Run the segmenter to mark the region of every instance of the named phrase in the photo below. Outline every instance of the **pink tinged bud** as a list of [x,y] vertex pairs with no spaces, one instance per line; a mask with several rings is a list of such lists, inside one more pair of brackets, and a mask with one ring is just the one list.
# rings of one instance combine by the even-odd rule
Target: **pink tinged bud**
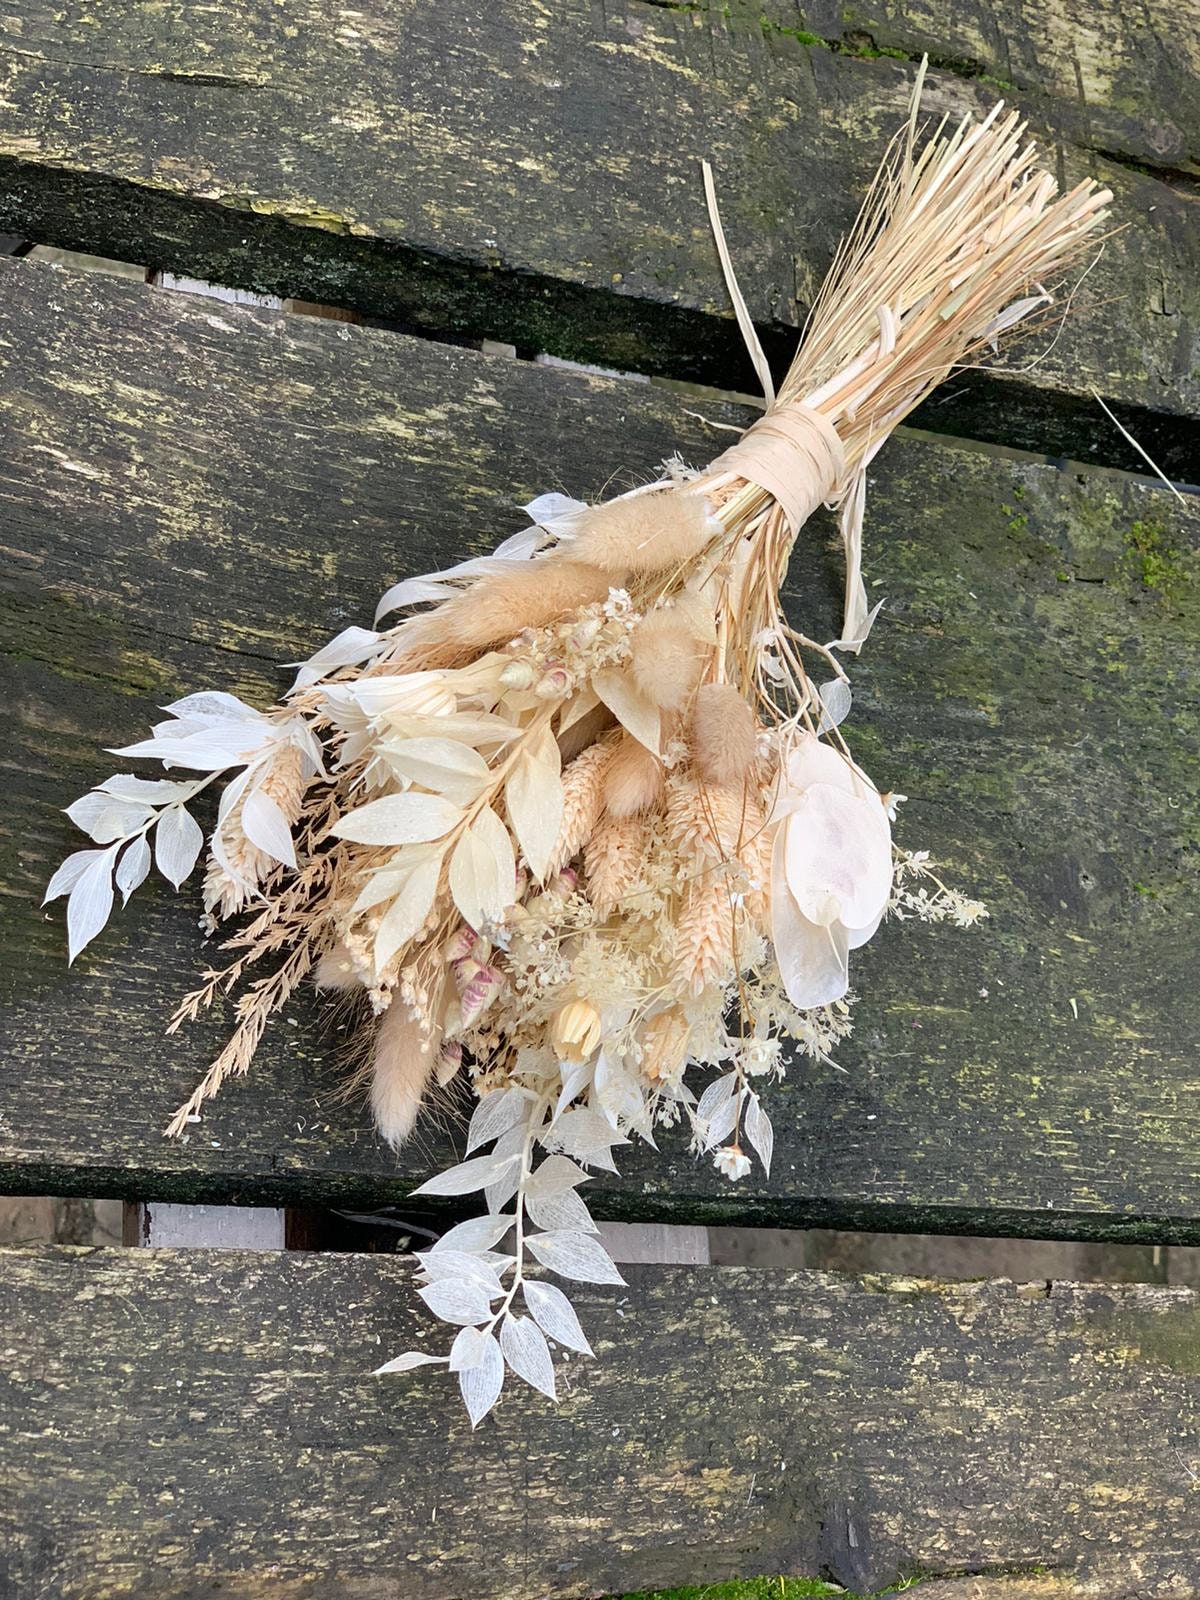
[[573,676],[563,664],[555,662],[549,665],[543,674],[534,691],[537,696],[544,699],[563,698],[573,690],[575,681]]
[[435,1068],[435,1077],[439,1086],[444,1086],[449,1083],[461,1068],[463,1060],[463,1050],[461,1044],[456,1042],[447,1042],[442,1045]]
[[480,969],[480,963],[468,957],[450,963],[456,987],[460,995],[464,994]]
[[448,941],[443,952],[443,957],[446,962],[453,964],[463,959],[469,955],[475,943],[477,936],[474,930],[462,922]]
[[568,867],[561,870],[554,878],[549,886],[550,890],[565,897],[575,892],[579,885],[579,874],[573,869]]
[[463,990],[460,999],[463,1028],[469,1028],[480,1018],[499,992],[502,985],[501,975],[494,967],[486,966],[479,968]]

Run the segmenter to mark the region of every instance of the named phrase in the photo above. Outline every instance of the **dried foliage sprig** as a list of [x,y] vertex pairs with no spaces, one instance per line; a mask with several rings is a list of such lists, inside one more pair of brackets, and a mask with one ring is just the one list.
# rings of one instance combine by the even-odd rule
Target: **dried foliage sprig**
[[[221,692],[186,696],[145,741],[118,752],[198,776],[157,780],[115,776],[68,809],[95,845],[68,858],[47,891],[65,896],[72,959],[146,876],[152,859],[175,886],[192,871],[204,839],[187,806],[210,783],[225,780],[203,890],[210,925],[245,911],[253,916],[229,942],[232,960],[183,1002],[175,1023],[192,1017],[270,956],[277,964],[241,992],[232,1039],[168,1130],[180,1134],[227,1075],[245,1070],[269,1018],[311,970],[322,988],[358,993],[375,1019],[368,1091],[381,1134],[395,1146],[407,1138],[429,1089],[464,1073],[478,1096],[463,1161],[416,1192],[485,1196],[486,1214],[455,1226],[419,1259],[422,1300],[458,1332],[447,1355],[402,1354],[381,1372],[440,1362],[456,1374],[473,1424],[497,1401],[507,1370],[553,1397],[552,1347],[590,1353],[565,1293],[528,1272],[532,1264],[575,1282],[620,1283],[579,1191],[593,1169],[614,1170],[613,1149],[679,1121],[730,1180],[771,1163],[773,1134],[762,1091],[785,1070],[782,1041],[823,1059],[849,1031],[849,958],[889,913],[971,924],[984,910],[933,879],[927,859],[892,849],[894,804],[853,761],[838,731],[851,699],[839,653],[858,651],[872,626],[860,566],[866,467],[900,420],[954,367],[1051,302],[1047,289],[1105,217],[1108,195],[1086,182],[1057,199],[1015,112],[939,128],[917,153],[916,96],[911,119],[889,153],[820,296],[792,368],[776,394],[731,275],[731,291],[769,400],[765,416],[701,474],[669,469],[660,480],[594,507],[549,494],[526,507],[532,523],[486,558],[394,585],[376,617],[412,613],[391,628],[348,628],[307,663],[282,703],[264,714]],[[820,503],[837,506],[849,566],[842,637],[821,646],[793,629],[778,598],[795,535]]]

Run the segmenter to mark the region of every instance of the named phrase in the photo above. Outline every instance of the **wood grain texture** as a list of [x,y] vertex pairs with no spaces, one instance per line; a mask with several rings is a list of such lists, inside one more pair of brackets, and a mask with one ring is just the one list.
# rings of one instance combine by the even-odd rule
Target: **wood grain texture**
[[[371,1134],[364,1109],[337,1103],[339,1031],[308,1010],[273,1026],[249,1080],[231,1084],[182,1146],[158,1134],[219,1043],[227,1017],[165,1040],[164,1020],[207,954],[196,928],[198,893],[149,885],[68,973],[61,906],[37,908],[52,866],[81,840],[59,809],[120,765],[100,749],[139,737],[158,706],[191,687],[225,687],[267,704],[293,662],[349,621],[369,622],[376,595],[397,576],[487,548],[521,524],[516,504],[547,488],[592,495],[635,480],[676,448],[698,463],[728,442],[695,414],[726,424],[747,414],[638,385],[541,368],[359,329],[15,262],[0,275],[0,503],[7,547],[3,580],[5,804],[0,809],[1,1185],[15,1191],[266,1202],[396,1199],[446,1155],[446,1135],[425,1131],[399,1165]],[[871,485],[866,541],[868,575],[889,603],[855,674],[851,745],[882,785],[910,794],[898,832],[906,846],[932,848],[952,881],[989,902],[992,918],[970,934],[908,922],[886,928],[857,962],[858,1030],[833,1067],[799,1062],[772,1103],[778,1134],[773,1178],[730,1186],[668,1139],[663,1156],[624,1150],[622,1181],[597,1185],[597,1213],[630,1220],[749,1221],[1190,1241],[1200,1238],[1198,914],[1200,742],[1200,514],[1146,483],[908,437],[888,446]],[[819,638],[834,634],[842,573],[823,520],[800,543],[787,596],[794,617]]]
[[474,1436],[443,1371],[377,1380],[369,1370],[425,1333],[403,1262],[378,1257],[45,1249],[0,1254],[2,1326],[24,1332],[2,1337],[0,1583],[7,1600],[179,1600],[225,1592],[246,1600],[528,1600],[705,1583],[762,1572],[823,1576],[863,1594],[907,1578],[1040,1574],[1088,1595],[1190,1595],[1200,1580],[1195,1524],[1200,1466],[1200,1304],[1188,1289],[994,1283],[964,1285],[731,1269],[629,1267],[627,1289],[579,1292],[580,1311],[599,1358],[560,1364],[561,1405],[516,1387]]
[[[912,61],[844,54],[755,10],[562,0],[552,6],[475,0],[440,6],[372,0],[347,15],[313,0],[243,0],[218,7],[140,0],[99,8],[26,0],[0,18],[0,225],[66,244],[269,293],[330,301],[441,333],[484,335],[573,358],[751,387],[702,203],[697,162],[706,155],[716,168],[726,225],[745,296],[777,359],[787,360],[805,311],[887,140],[903,120],[915,68]],[[1047,161],[1063,180],[1093,172],[1116,190],[1118,233],[1082,290],[1075,315],[1034,370],[1005,379],[969,377],[925,413],[932,427],[1124,465],[1126,446],[1094,406],[1091,386],[1137,411],[1137,436],[1175,476],[1195,476],[1200,265],[1193,202],[1175,187],[1057,138],[1046,129]],[[931,74],[928,111],[955,115],[993,103],[997,87],[947,71]],[[1132,117],[1152,116],[1144,94]]]
[[986,0],[764,0],[766,24],[817,37],[837,50],[916,57],[927,51],[940,69],[980,79],[1001,94],[1019,93],[1041,121],[1068,142],[1158,168],[1174,169],[1184,181],[1200,173],[1200,10],[1168,0],[1143,0],[1135,8],[1116,0],[1006,0],[1002,6]]

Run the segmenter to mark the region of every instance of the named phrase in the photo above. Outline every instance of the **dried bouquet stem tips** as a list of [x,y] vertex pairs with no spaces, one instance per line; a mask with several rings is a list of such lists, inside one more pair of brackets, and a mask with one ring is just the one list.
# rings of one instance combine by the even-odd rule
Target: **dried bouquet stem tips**
[[[615,1170],[613,1150],[678,1122],[732,1182],[772,1163],[769,1087],[787,1068],[782,1043],[824,1061],[849,1031],[849,958],[889,913],[970,925],[984,909],[941,885],[924,857],[892,846],[893,804],[852,761],[838,729],[851,704],[842,656],[859,651],[872,624],[860,564],[867,467],[895,427],[948,372],[1051,303],[1049,290],[1103,222],[1108,194],[1085,182],[1059,198],[1014,112],[917,135],[919,84],[910,120],[892,146],[823,289],[792,367],[776,393],[735,284],[715,211],[717,244],[768,403],[763,417],[701,473],[671,467],[660,480],[596,507],[547,494],[527,507],[530,523],[487,558],[396,583],[383,597],[374,629],[348,627],[306,663],[280,705],[262,712],[221,691],[188,695],[125,757],[160,761],[168,777],[111,777],[68,810],[93,843],[58,868],[46,897],[65,895],[72,960],[146,876],[153,861],[174,886],[190,874],[205,842],[190,802],[222,781],[203,887],[209,926],[242,912],[223,966],[180,1005],[173,1028],[238,986],[235,1032],[168,1129],[179,1135],[226,1078],[246,1071],[267,1023],[305,980],[358,997],[366,1028],[362,1075],[382,1137],[397,1145],[409,1135],[429,1087],[464,1075],[478,1096],[463,1160],[416,1192],[484,1196],[485,1214],[456,1226],[418,1259],[422,1301],[457,1332],[445,1354],[405,1353],[381,1372],[439,1363],[455,1374],[474,1425],[499,1398],[506,1371],[554,1397],[552,1347],[591,1353],[567,1296],[529,1268],[588,1283],[620,1283],[580,1192],[592,1170]],[[841,637],[820,645],[792,627],[779,602],[791,549],[808,515],[823,502],[837,508],[848,569]]]

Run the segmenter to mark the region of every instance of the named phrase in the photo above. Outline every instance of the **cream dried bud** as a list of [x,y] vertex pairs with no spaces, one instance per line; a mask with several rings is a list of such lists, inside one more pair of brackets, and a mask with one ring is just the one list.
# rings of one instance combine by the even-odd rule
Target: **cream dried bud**
[[500,683],[510,689],[522,691],[527,690],[533,686],[536,676],[535,669],[528,661],[518,660],[509,663],[499,674]]
[[570,636],[569,642],[573,649],[583,650],[596,639],[603,625],[599,618],[593,617],[585,620],[576,627]]
[[690,1024],[680,1008],[674,1007],[658,1014],[648,1022],[643,1043],[642,1074],[652,1082],[678,1083],[685,1065],[690,1031]]
[[576,999],[565,1003],[551,1018],[549,1040],[559,1060],[574,1064],[582,1063],[596,1050],[600,1042],[602,1030],[600,1013],[590,1001]]
[[663,766],[657,756],[626,732],[609,759],[604,776],[604,799],[607,810],[615,817],[624,818],[644,811],[656,802],[662,792],[664,777]]

